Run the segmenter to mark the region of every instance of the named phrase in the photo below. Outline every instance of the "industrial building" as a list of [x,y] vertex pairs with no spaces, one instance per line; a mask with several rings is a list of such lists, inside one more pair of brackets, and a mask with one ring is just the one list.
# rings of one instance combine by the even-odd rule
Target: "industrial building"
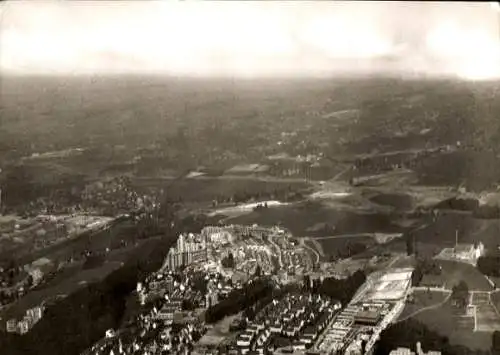
[[370,275],[350,304],[336,316],[316,343],[315,350],[320,353],[333,353],[337,351],[348,354],[360,353],[363,346],[365,353],[370,353],[381,332],[393,321],[397,318],[404,308],[406,297],[410,289],[413,269],[407,268],[405,269],[395,269],[385,273]]

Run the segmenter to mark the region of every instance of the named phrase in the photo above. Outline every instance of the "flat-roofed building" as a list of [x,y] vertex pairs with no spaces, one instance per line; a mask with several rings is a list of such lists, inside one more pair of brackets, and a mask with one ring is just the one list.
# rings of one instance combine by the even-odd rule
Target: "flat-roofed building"
[[371,311],[367,310],[369,311],[362,311],[355,315],[355,321],[357,324],[374,326],[378,324],[381,319],[381,313],[378,311]]

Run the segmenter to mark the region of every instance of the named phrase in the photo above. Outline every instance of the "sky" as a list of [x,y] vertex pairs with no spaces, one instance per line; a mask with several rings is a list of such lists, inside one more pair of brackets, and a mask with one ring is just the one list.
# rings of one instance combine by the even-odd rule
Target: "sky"
[[471,78],[490,78],[500,74],[500,11],[489,3],[459,2],[414,2],[268,1],[174,1],[31,1],[13,0],[0,3],[0,71],[4,73],[62,75],[136,73],[183,75],[247,76],[306,75],[339,71],[346,72],[383,71],[420,72],[430,74],[452,73]]

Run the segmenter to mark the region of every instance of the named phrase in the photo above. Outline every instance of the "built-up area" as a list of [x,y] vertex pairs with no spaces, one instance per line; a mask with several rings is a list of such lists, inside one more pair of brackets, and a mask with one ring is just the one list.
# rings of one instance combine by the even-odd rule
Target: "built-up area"
[[411,287],[411,277],[413,269],[408,268],[404,269],[398,269],[372,274],[358,291],[351,301],[335,318],[329,325],[316,344],[315,349],[320,353],[363,354],[370,353],[380,334],[386,327],[400,315],[404,308],[406,298]]
[[[160,270],[148,277],[137,285],[137,298],[141,311],[121,329],[108,331],[105,337],[88,350],[88,355],[135,354],[259,354],[372,354],[382,331],[399,317],[411,288],[412,268],[392,268],[370,274],[347,305],[302,286],[315,270],[315,255],[294,240],[288,232],[278,227],[246,226],[207,226],[199,233],[182,234],[168,253]],[[410,349],[395,349],[393,354],[411,354]],[[274,292],[266,293],[271,287]]]
[[[207,226],[199,233],[181,234],[166,256],[162,268],[137,284],[137,298],[142,308],[141,313],[123,329],[107,331],[106,337],[89,349],[89,354],[116,354],[121,353],[134,354],[157,353],[182,353],[197,349],[197,343],[210,327],[206,321],[208,311],[216,309],[216,305],[241,293],[243,302],[247,290],[261,287],[264,291],[270,285],[302,280],[303,275],[313,271],[315,257],[311,251],[297,245],[286,231],[277,227],[229,225],[229,226]],[[325,323],[333,316],[330,300],[300,295],[279,303],[286,308],[272,310],[270,305],[257,314],[254,323],[244,322],[246,329],[263,342],[272,331],[310,334],[310,329],[304,333],[308,324]],[[288,321],[282,322],[283,311],[290,315]],[[234,338],[232,343],[236,349],[241,342]],[[246,341],[253,344],[254,336]]]

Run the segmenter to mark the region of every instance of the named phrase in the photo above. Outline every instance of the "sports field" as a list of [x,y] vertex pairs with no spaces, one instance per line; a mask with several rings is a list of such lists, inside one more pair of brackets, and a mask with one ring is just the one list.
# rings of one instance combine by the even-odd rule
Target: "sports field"
[[496,330],[500,329],[500,316],[495,308],[491,302],[489,293],[480,292],[474,292],[472,295],[472,305],[476,306],[476,331],[488,332],[492,332]]

